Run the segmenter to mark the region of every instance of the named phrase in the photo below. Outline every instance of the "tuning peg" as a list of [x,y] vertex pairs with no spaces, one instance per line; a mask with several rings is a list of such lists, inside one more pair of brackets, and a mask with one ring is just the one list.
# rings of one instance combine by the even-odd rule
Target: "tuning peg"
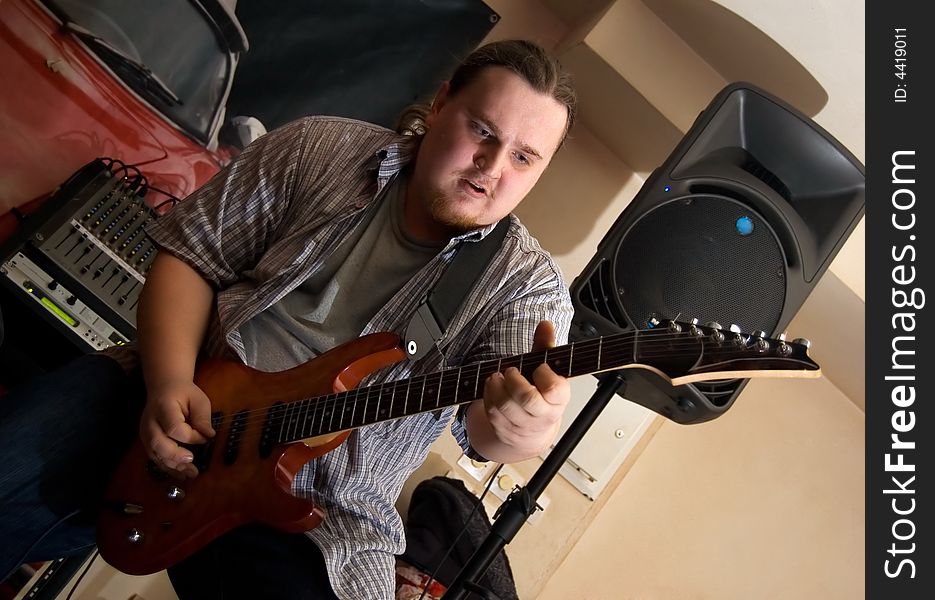
[[698,327],[699,322],[699,318],[693,318],[689,320],[690,326],[690,331],[694,336],[699,337],[703,336],[704,334]]
[[660,321],[654,316],[647,321],[649,327],[652,328],[658,327],[660,325]]
[[762,352],[766,352],[769,348],[770,344],[766,338],[766,334],[763,330],[758,330],[753,332],[753,336],[755,340],[754,346],[757,351]]
[[784,332],[778,335],[778,339],[779,343],[778,347],[778,351],[781,356],[788,356],[792,354],[792,349],[790,345],[786,342],[786,333]]
[[749,337],[742,334],[742,331],[739,325],[735,324],[731,324],[729,329],[733,334],[733,342],[736,346],[741,347],[745,346]]
[[709,321],[711,322],[707,322],[705,326],[716,330],[721,330],[722,326],[718,322],[714,321]]
[[811,341],[806,338],[795,338],[793,341],[794,344],[798,344],[803,346],[807,349],[809,349],[811,345]]

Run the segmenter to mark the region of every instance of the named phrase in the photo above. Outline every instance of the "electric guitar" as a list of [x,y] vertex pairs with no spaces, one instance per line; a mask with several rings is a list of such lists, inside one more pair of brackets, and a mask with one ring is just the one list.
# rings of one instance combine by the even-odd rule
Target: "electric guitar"
[[290,494],[292,480],[303,464],[339,446],[354,428],[468,402],[482,397],[485,380],[493,373],[515,366],[527,377],[544,362],[558,374],[571,377],[625,368],[650,369],[676,385],[719,379],[762,377],[820,377],[820,367],[807,356],[807,341],[770,338],[667,320],[653,328],[575,342],[563,346],[364,387],[356,385],[370,373],[406,358],[397,335],[390,333],[371,334],[335,348],[306,363],[282,372],[264,373],[232,361],[206,360],[197,366],[195,382],[211,400],[215,436],[206,444],[192,447],[200,474],[192,480],[177,479],[161,471],[148,457],[138,439],[120,465],[105,498],[98,524],[98,545],[103,559],[124,573],[139,575],[157,572],[179,562],[221,534],[245,522],[259,522],[290,532],[308,531],[320,524],[325,515],[321,507]]

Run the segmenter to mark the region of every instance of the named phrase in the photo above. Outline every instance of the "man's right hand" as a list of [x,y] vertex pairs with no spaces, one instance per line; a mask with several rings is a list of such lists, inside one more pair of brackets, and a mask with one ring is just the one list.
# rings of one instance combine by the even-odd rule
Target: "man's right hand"
[[185,477],[192,478],[198,474],[197,468],[192,464],[193,458],[192,452],[182,447],[178,443],[197,444],[204,443],[216,434],[211,425],[211,407],[209,399],[199,387],[190,381],[177,381],[155,386],[148,391],[147,398],[140,423],[140,436],[149,457],[166,471],[174,471]]
[[167,472],[177,472],[190,478],[197,475],[192,453],[178,443],[202,443],[214,434],[210,422],[211,405],[204,392],[193,383],[196,362],[205,334],[214,298],[213,289],[191,266],[168,253],[159,252],[147,276],[137,311],[137,327],[147,399],[140,422],[140,436],[148,456]]

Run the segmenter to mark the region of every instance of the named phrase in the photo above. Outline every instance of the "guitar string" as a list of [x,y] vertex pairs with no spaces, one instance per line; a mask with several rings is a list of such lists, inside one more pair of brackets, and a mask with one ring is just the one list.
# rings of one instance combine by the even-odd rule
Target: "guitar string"
[[[402,415],[386,412],[387,419],[380,419],[378,409],[385,393],[407,381],[409,388],[429,385],[443,387],[449,385],[455,371],[477,369],[477,376],[498,361],[494,359],[446,370],[334,393],[224,415],[228,424],[235,415],[239,417],[240,443],[253,441],[252,433],[263,434],[264,430],[287,434],[292,440],[274,441],[275,444],[358,427],[382,420],[394,419],[410,414],[410,401],[404,401]],[[669,341],[681,339],[680,346],[698,347],[698,338],[685,339],[685,334],[675,334],[667,337],[659,335],[642,341],[639,358],[667,357],[675,359],[693,356],[698,352],[681,354],[674,352]],[[549,353],[560,350],[563,356],[568,351],[574,365],[574,359],[584,360],[593,359],[600,353],[610,365],[622,356],[630,357],[633,347],[621,348],[619,344],[586,347],[572,356],[569,345],[549,349]],[[500,360],[502,370],[519,364],[520,357],[537,359],[525,366],[538,365],[548,362],[546,351],[537,351]],[[323,416],[332,426],[337,416],[339,427],[331,431],[318,431],[307,426]],[[722,349],[718,354],[728,360],[737,355],[749,355],[750,348],[733,347],[729,350]],[[428,407],[418,412],[429,412],[452,405],[470,402],[477,398]],[[369,392],[377,390],[377,410],[370,411]],[[370,390],[363,396],[362,423],[355,424],[358,409],[364,390]],[[344,420],[347,416],[347,406],[353,409],[351,422],[344,426]],[[653,346],[666,345],[665,351],[653,353]],[[581,345],[598,340],[584,340],[575,344],[575,350]],[[763,355],[756,355],[752,358],[771,358]],[[425,387],[421,387],[419,395],[424,396]],[[367,418],[372,414],[374,421]],[[336,410],[340,404],[343,410]],[[301,431],[301,436],[295,437]]]
[[[450,385],[451,374],[458,370],[473,369],[478,365],[489,366],[499,361],[493,360],[439,372],[415,376],[405,379],[352,389],[345,392],[333,393],[234,413],[241,417],[238,425],[243,428],[241,434],[248,429],[254,430],[258,424],[265,427],[268,421],[272,421],[272,427],[285,426],[287,420],[296,420],[289,430],[298,430],[298,426],[308,422],[310,412],[312,421],[317,420],[317,415],[332,409],[332,415],[328,416],[329,424],[333,424],[333,420],[337,413],[334,409],[340,404],[342,408],[342,413],[346,413],[347,406],[351,408],[354,412],[350,423],[344,428],[343,422],[347,415],[343,414],[339,416],[338,427],[335,431],[357,427],[367,424],[368,407],[371,399],[363,398],[364,407],[361,412],[364,417],[363,422],[358,425],[354,424],[357,407],[361,401],[361,392],[377,390],[378,404],[383,400],[382,396],[394,387],[398,388],[402,382],[408,382],[410,390],[414,382],[416,387],[430,385],[433,391],[438,384],[442,388],[446,384]],[[534,356],[538,360],[526,366],[545,364],[545,351],[538,351],[522,355],[524,357]],[[602,354],[608,358],[608,363],[612,363],[620,356],[618,348],[609,348]],[[721,353],[726,360],[734,355],[749,354],[749,348],[739,348]],[[501,360],[501,371],[519,363],[519,355]],[[671,344],[666,351],[657,355],[669,357],[693,356],[697,353],[680,355],[671,351]],[[579,360],[593,358],[600,349],[596,349],[589,354],[578,352]],[[434,411],[445,406],[437,404],[420,412]],[[334,431],[309,431],[309,436],[330,433]],[[406,401],[402,417],[408,413],[411,404]],[[469,402],[477,398],[472,398],[445,405]],[[685,345],[695,345],[695,340],[687,340]],[[424,386],[416,396],[425,396]],[[642,352],[640,357],[651,356],[651,352]],[[378,417],[378,410],[373,410],[374,419]],[[630,353],[630,349],[624,349],[628,358]],[[291,411],[297,411],[302,414],[289,414]],[[395,413],[387,418],[398,418]],[[479,368],[477,374],[483,372],[484,368]],[[761,355],[754,358],[763,358]],[[242,415],[248,415],[245,419]],[[261,419],[252,418],[257,416]]]
[[[524,367],[537,366],[549,362],[545,351],[536,351],[522,355],[512,356],[499,361],[495,359],[422,375],[350,389],[344,392],[335,392],[234,413],[239,416],[246,415],[247,419],[241,418],[241,425],[247,424],[254,425],[258,422],[252,417],[261,416],[264,424],[270,412],[285,413],[303,403],[310,406],[321,407],[327,409],[359,402],[361,391],[380,389],[378,396],[408,381],[410,390],[414,382],[418,388],[420,384],[433,383],[430,379],[437,379],[439,383],[448,383],[456,371],[477,370],[477,375],[500,361],[500,371],[519,365],[520,357],[531,357],[537,359]],[[568,350],[572,365],[577,361],[593,359],[597,357],[606,358],[609,365],[615,363],[622,357],[628,358],[632,353],[632,347],[622,348],[617,347],[587,348],[572,355],[570,349],[566,346],[548,349],[548,352]],[[640,357],[652,358],[661,356],[676,359],[698,355],[696,352],[681,354],[671,351],[671,345],[667,345],[667,350],[655,354],[641,350]],[[720,353],[728,359],[734,354],[747,354],[749,349],[738,349]],[[696,347],[697,340],[685,340],[682,346]],[[656,344],[658,340],[653,340],[643,345],[644,350],[650,346]],[[584,375],[599,369],[588,369],[578,375]],[[431,411],[441,407],[437,405],[424,410]],[[608,370],[625,367],[624,363],[617,367],[609,367]],[[424,395],[424,388],[417,395]],[[498,370],[494,369],[490,374]]]

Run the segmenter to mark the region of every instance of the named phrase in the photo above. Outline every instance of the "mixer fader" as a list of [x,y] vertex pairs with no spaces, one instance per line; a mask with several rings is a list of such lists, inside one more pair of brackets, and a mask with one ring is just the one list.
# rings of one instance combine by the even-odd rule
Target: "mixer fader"
[[85,166],[61,186],[38,212],[30,216],[19,234],[2,250],[0,268],[5,283],[54,318],[61,328],[95,349],[123,343],[135,338],[136,310],[145,277],[156,255],[156,248],[143,228],[156,214],[142,201],[146,188],[142,174],[100,159]]

